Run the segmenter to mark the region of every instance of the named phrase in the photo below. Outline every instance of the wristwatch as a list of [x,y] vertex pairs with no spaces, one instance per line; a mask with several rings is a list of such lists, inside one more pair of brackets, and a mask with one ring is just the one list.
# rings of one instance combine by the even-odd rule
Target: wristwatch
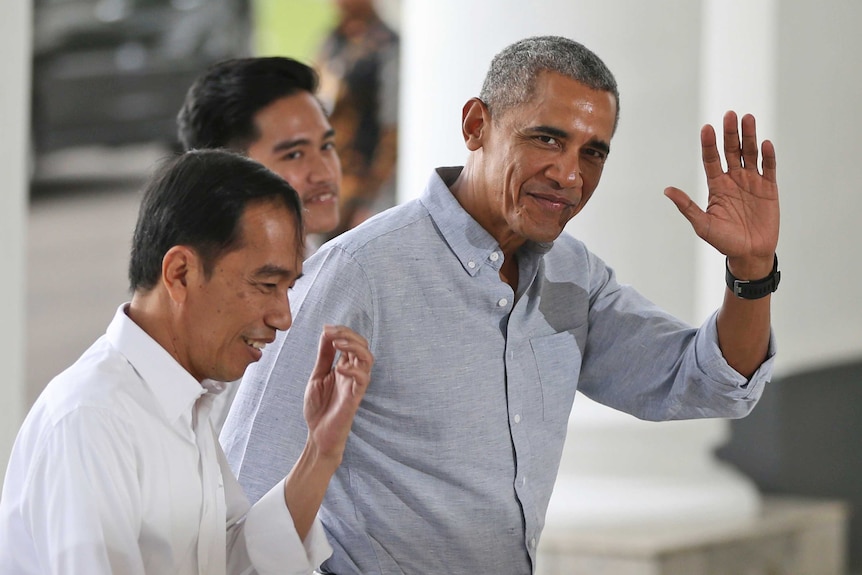
[[750,300],[759,299],[776,291],[779,284],[781,275],[778,269],[778,262],[777,255],[775,255],[773,268],[770,274],[765,278],[758,280],[740,280],[734,277],[730,271],[726,259],[726,282],[728,287],[733,293],[737,297]]

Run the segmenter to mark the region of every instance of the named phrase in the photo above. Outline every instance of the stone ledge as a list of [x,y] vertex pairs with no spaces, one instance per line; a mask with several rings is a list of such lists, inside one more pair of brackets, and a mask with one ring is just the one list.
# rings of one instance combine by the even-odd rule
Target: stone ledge
[[846,531],[849,514],[847,505],[839,501],[768,497],[764,499],[762,513],[755,519],[720,523],[706,521],[669,526],[659,526],[644,524],[621,528],[547,528],[543,534],[539,549],[536,575],[612,574],[617,575],[844,575],[846,571]]

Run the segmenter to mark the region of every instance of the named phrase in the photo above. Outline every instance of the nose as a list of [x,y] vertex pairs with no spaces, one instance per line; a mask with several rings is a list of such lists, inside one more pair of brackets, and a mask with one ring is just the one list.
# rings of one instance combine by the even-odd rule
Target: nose
[[546,176],[557,184],[560,188],[572,188],[582,183],[582,177],[579,165],[579,159],[577,153],[561,155],[546,171]]
[[313,156],[311,168],[308,176],[311,183],[314,184],[331,183],[336,181],[340,168],[339,160],[335,152],[319,152]]
[[264,318],[265,323],[270,327],[282,331],[286,331],[292,324],[292,314],[289,300],[286,291],[279,296],[276,297],[276,301]]

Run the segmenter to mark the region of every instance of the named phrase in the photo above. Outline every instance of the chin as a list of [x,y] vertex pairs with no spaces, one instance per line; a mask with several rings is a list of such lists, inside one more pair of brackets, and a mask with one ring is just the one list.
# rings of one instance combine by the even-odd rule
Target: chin
[[339,218],[337,213],[333,214],[328,214],[312,217],[307,217],[305,220],[306,224],[305,226],[307,234],[324,234],[335,230],[339,222]]

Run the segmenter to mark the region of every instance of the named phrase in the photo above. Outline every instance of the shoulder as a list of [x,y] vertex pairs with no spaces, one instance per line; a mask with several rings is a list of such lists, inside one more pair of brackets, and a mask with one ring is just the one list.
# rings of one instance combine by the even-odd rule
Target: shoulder
[[308,262],[313,265],[315,260],[332,250],[338,250],[359,261],[375,258],[402,249],[406,243],[415,243],[424,230],[433,228],[427,209],[416,199],[386,210],[374,216],[357,227],[342,234],[324,245]]
[[130,406],[138,403],[143,389],[143,383],[125,357],[110,345],[107,338],[103,337],[98,340],[73,364],[54,378],[45,388],[34,405],[34,409],[39,408],[46,418],[55,423],[74,411],[85,408],[113,413],[122,418],[129,410]]
[[564,231],[553,243],[545,258],[548,265],[576,268],[582,268],[590,263],[595,257],[583,242]]
[[612,270],[601,258],[590,250],[585,243],[564,231],[554,242],[544,259],[545,271],[548,277],[554,281],[570,281],[589,288],[591,292],[606,284],[612,275]]
[[17,465],[29,468],[38,461],[48,464],[47,457],[59,465],[63,461],[84,457],[83,452],[88,450],[107,451],[103,446],[108,444],[127,447],[132,444],[136,435],[134,427],[138,410],[134,392],[130,393],[129,388],[134,386],[135,372],[113,348],[102,337],[81,356],[78,361],[53,379],[44,389],[27,415],[19,431],[14,450]]

